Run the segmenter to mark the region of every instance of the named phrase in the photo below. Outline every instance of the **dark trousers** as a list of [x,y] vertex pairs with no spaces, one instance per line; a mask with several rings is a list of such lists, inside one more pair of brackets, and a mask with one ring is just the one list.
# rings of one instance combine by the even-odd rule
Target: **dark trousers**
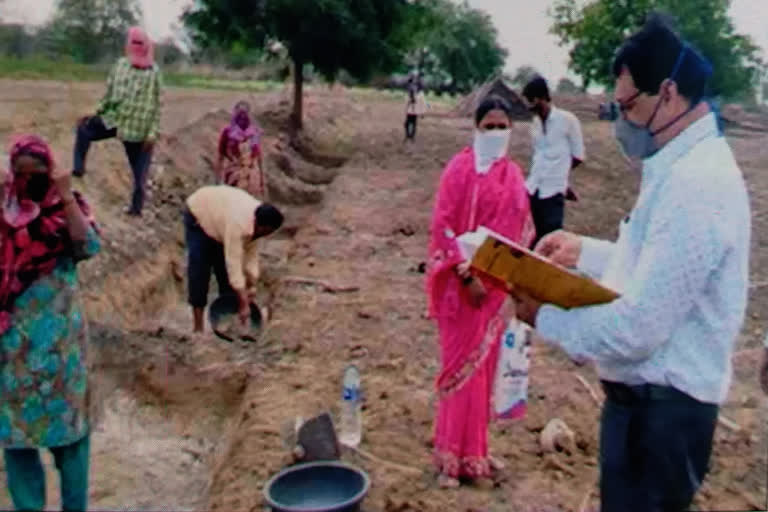
[[405,127],[406,139],[414,139],[416,133],[418,116],[414,114],[408,114],[406,118]]
[[[133,173],[134,185],[130,210],[136,214],[141,213],[144,204],[146,181],[152,157],[152,150],[145,150],[143,142],[122,141]],[[91,143],[116,137],[117,133],[117,128],[108,129],[100,117],[95,116],[90,118],[78,127],[73,159],[74,165],[73,173],[77,176],[82,176],[85,171],[85,163]]]
[[559,230],[563,228],[564,216],[565,196],[561,192],[555,195],[544,199],[539,198],[539,191],[537,190],[535,194],[529,196],[531,211],[536,231],[536,237],[533,243],[533,247],[541,238],[550,233]]
[[[29,511],[41,511],[45,509],[46,495],[45,471],[41,461],[39,450],[35,448],[24,448],[22,449],[5,449],[4,456],[8,489],[16,510]],[[80,440],[68,446],[50,448],[60,476],[62,511],[83,511],[87,510],[90,437],[87,435]]]
[[223,245],[207,235],[190,212],[186,210],[184,214],[185,235],[188,254],[188,301],[191,306],[198,308],[206,308],[210,281],[212,270],[216,277],[220,295],[236,294],[229,281]]
[[708,471],[718,413],[718,405],[702,403],[673,388],[647,385],[630,387],[620,384],[603,382],[607,398],[602,413],[600,443],[600,462],[601,512],[686,512]]

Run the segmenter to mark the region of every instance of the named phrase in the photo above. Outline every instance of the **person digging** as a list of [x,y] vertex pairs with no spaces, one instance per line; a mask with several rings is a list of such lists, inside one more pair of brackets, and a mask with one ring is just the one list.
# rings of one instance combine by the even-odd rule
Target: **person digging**
[[225,185],[214,185],[200,188],[187,199],[184,215],[185,234],[188,257],[188,300],[193,310],[195,333],[202,333],[204,329],[204,311],[207,304],[209,286],[212,270],[216,277],[220,295],[235,295],[238,299],[238,318],[243,325],[247,324],[250,314],[251,299],[248,292],[249,285],[256,285],[260,275],[257,240],[276,232],[283,224],[284,216],[275,206],[259,201],[241,189]]

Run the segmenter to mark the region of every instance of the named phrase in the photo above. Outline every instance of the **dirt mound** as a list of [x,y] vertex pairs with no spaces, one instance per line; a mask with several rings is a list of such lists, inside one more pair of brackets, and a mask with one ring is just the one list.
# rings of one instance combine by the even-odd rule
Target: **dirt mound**
[[278,140],[273,146],[269,156],[276,167],[289,177],[294,178],[311,185],[328,185],[339,175],[336,169],[318,166],[302,160],[301,155],[296,152],[293,148],[282,140]]
[[479,105],[485,98],[492,95],[504,98],[512,109],[511,113],[512,119],[520,121],[527,121],[531,119],[531,112],[523,101],[520,96],[506,81],[501,75],[493,78],[462,99],[453,111],[454,114],[463,117],[472,116]]
[[287,175],[278,169],[273,169],[267,168],[266,173],[267,188],[270,200],[278,204],[299,205],[318,204],[324,199],[324,190],[319,186],[311,185]]
[[291,137],[290,145],[300,156],[308,162],[317,166],[328,168],[338,168],[344,165],[348,159],[346,156],[336,154],[326,151],[321,151],[317,149],[317,143],[304,131]]
[[[227,123],[230,115],[222,109],[208,113],[199,120],[185,127],[168,139],[158,161],[167,167],[177,169],[170,181],[165,180],[163,189],[182,190],[193,184],[200,185],[199,176],[206,176],[205,182],[212,182],[214,177],[214,161],[216,157],[216,143],[221,127]],[[266,154],[264,159],[268,194],[271,200],[278,204],[293,205],[317,204],[323,200],[324,195],[323,188],[317,185],[325,185],[334,180],[337,174],[303,161],[296,153],[286,151],[279,141],[279,137],[268,135],[263,138],[262,146]],[[266,109],[260,114],[259,119],[273,119],[265,125],[279,125],[278,110]]]
[[563,109],[571,112],[579,118],[583,122],[592,122],[598,120],[599,104],[609,101],[606,95],[589,95],[585,94],[581,95],[569,94],[555,94],[553,97],[554,104]]
[[730,133],[743,136],[758,136],[768,133],[768,112],[763,108],[745,109],[742,105],[728,104],[721,109],[721,114],[726,128]]

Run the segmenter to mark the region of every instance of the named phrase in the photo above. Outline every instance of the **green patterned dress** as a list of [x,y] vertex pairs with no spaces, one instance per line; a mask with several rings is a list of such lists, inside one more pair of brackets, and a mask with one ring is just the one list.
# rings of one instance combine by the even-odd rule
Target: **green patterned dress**
[[[54,272],[41,278],[31,286],[15,301],[10,328],[0,338],[0,448],[58,447],[73,444],[89,433],[87,352],[88,334],[80,299],[76,264],[70,256],[60,259]],[[94,229],[90,228],[86,245],[87,256],[91,257],[100,251],[100,241]]]

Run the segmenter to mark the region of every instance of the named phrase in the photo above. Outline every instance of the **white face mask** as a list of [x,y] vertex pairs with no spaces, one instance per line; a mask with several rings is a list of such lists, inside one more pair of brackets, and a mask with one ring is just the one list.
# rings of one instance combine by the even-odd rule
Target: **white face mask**
[[475,135],[473,148],[474,150],[476,171],[480,174],[484,174],[488,172],[495,161],[502,157],[506,156],[511,135],[511,129],[505,130],[492,130],[485,132],[475,131]]

